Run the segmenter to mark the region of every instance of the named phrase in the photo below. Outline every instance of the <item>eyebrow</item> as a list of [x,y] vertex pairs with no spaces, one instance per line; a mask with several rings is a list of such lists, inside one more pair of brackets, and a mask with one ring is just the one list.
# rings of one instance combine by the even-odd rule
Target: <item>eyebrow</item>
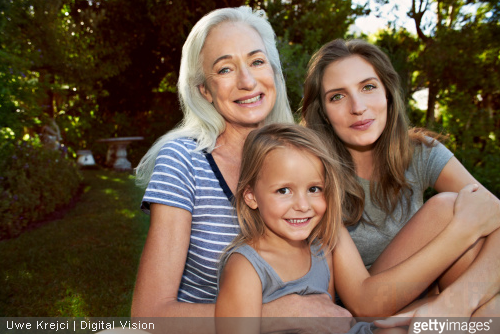
[[[219,62],[226,59],[230,59],[234,58],[230,55],[223,55],[215,60],[212,66],[212,67],[216,65]],[[264,53],[264,51],[260,49],[256,49],[258,50],[254,50],[248,53],[247,56],[250,57],[257,53],[261,52]]]
[[[378,78],[374,77],[369,77],[359,82],[359,84],[362,84],[372,80],[374,80],[378,82],[380,82],[380,80]],[[331,89],[325,92],[324,95],[325,96],[330,93],[344,90],[344,88],[333,88],[335,89]]]

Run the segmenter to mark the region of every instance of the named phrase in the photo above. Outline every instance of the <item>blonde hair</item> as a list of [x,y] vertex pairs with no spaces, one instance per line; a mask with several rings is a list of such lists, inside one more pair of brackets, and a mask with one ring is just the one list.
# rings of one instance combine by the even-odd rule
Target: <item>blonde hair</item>
[[[337,156],[344,164],[346,170],[345,189],[346,193],[344,207],[344,222],[346,226],[357,224],[361,220],[370,223],[362,216],[364,208],[365,195],[362,187],[356,179],[355,166],[351,155],[328,121],[324,104],[322,82],[326,67],[332,63],[348,57],[356,55],[370,63],[381,80],[387,95],[387,123],[381,135],[377,141],[373,152],[374,164],[373,180],[378,183],[370,182],[370,199],[388,215],[392,214],[396,206],[405,196],[408,200],[412,192],[410,185],[406,179],[405,172],[410,165],[416,143],[433,144],[425,139],[425,135],[435,136],[431,132],[421,129],[408,131],[409,126],[402,92],[399,77],[386,54],[377,47],[363,40],[354,40],[346,41],[338,39],[326,44],[313,55],[308,65],[308,70],[304,86],[304,94],[301,110],[304,124],[308,127],[318,131],[329,144],[333,155]],[[409,199],[406,204],[411,205]]]
[[[241,232],[226,249],[226,253],[244,243],[251,243],[264,234],[265,230],[265,224],[258,210],[250,208],[246,203],[244,198],[245,190],[249,187],[254,187],[255,183],[262,168],[265,159],[270,152],[279,148],[294,148],[312,154],[320,160],[324,168],[324,187],[323,191],[327,207],[326,212],[307,240],[309,244],[317,241],[325,250],[332,251],[335,246],[340,228],[342,224],[342,210],[341,206],[343,195],[340,174],[340,162],[332,157],[323,141],[313,130],[294,124],[272,124],[251,132],[246,139],[243,150],[243,157],[239,181],[235,197],[235,204]],[[227,259],[227,254],[222,257]]]
[[145,187],[149,183],[158,153],[166,142],[182,137],[186,137],[196,139],[197,150],[205,150],[210,153],[214,148],[217,138],[225,129],[225,122],[223,118],[217,111],[201,94],[198,87],[205,82],[201,59],[201,52],[208,35],[213,28],[224,22],[238,22],[246,24],[256,30],[264,43],[266,55],[272,67],[274,74],[274,81],[276,88],[276,101],[272,110],[265,120],[266,124],[278,122],[292,122],[293,118],[286,93],[286,88],[276,43],[276,36],[270,24],[266,18],[265,12],[261,10],[254,11],[249,7],[244,6],[236,8],[223,8],[212,11],[199,20],[192,29],[183,47],[177,88],[180,102],[184,116],[182,122],[175,128],[158,139],[142,159],[136,169],[136,184]]

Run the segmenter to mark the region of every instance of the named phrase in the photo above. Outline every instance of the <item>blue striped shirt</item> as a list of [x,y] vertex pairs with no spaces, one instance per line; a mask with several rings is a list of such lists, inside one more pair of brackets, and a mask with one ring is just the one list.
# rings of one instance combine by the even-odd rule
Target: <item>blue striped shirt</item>
[[154,171],[143,198],[142,210],[149,214],[150,203],[158,203],[187,210],[191,213],[192,219],[190,243],[185,266],[177,296],[177,301],[197,303],[215,303],[217,288],[217,271],[219,259],[223,249],[240,233],[235,210],[232,204],[232,194],[210,153],[195,152],[196,144],[193,139],[181,138],[166,143],[157,156]]

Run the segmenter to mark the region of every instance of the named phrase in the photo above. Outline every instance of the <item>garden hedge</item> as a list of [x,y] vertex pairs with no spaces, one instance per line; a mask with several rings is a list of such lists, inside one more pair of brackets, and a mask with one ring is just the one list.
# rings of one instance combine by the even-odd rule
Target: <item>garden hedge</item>
[[42,219],[47,215],[67,204],[77,192],[82,180],[82,176],[75,162],[71,159],[67,158],[64,150],[49,150],[40,145],[34,144],[27,141],[6,141],[0,145],[0,240],[16,236],[30,225]]

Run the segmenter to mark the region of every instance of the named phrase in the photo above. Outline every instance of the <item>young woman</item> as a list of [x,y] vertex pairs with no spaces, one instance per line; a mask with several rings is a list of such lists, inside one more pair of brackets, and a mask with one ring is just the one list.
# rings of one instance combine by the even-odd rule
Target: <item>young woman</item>
[[[421,130],[409,130],[398,77],[387,56],[375,46],[360,40],[349,41],[335,40],[323,46],[311,59],[306,80],[302,111],[304,121],[307,126],[320,132],[325,141],[329,144],[332,154],[340,159],[346,176],[344,180],[346,195],[343,206],[345,223],[366,265],[372,274],[391,268],[419,250],[444,228],[450,219],[441,208],[447,201],[454,201],[454,196],[444,192],[459,192],[466,184],[478,183],[443,145],[430,137],[428,132]],[[439,308],[443,315],[469,316],[487,302],[495,303],[500,281],[499,259],[500,231],[495,231],[484,242],[480,241],[450,268],[446,266],[439,269],[439,288],[446,297],[437,298],[434,303],[434,316]],[[500,202],[482,186],[480,190],[488,204],[484,210],[468,217],[471,224],[477,220],[499,222]],[[386,285],[387,294],[407,292],[413,285],[401,281],[399,285]],[[423,192],[429,187],[433,187],[440,193],[423,204]],[[433,257],[443,256],[437,252]]]
[[[272,124],[251,132],[244,145],[240,179],[236,195],[236,206],[241,232],[230,245],[221,261],[222,270],[215,312],[216,317],[253,317],[257,319],[262,316],[262,305],[289,294],[334,294],[334,286],[338,287],[338,293],[348,308],[356,313],[365,315],[392,314],[413,300],[417,295],[406,294],[392,298],[384,295],[379,284],[391,284],[413,280],[417,282],[437,279],[440,267],[450,266],[456,258],[479,238],[490,233],[497,225],[476,225],[467,221],[460,203],[464,201],[477,204],[476,186],[468,186],[458,196],[453,220],[437,237],[419,252],[400,264],[379,274],[371,276],[365,267],[354,244],[342,222],[343,180],[345,171],[340,167],[341,163],[332,157],[325,144],[314,131],[297,125]],[[242,327],[236,328],[233,320],[226,329],[219,320],[218,332],[260,333],[260,325],[256,320],[253,327],[246,321],[241,322]],[[356,333],[369,331],[370,324],[365,323],[364,328],[356,328]],[[433,253],[442,255],[432,258]]]

